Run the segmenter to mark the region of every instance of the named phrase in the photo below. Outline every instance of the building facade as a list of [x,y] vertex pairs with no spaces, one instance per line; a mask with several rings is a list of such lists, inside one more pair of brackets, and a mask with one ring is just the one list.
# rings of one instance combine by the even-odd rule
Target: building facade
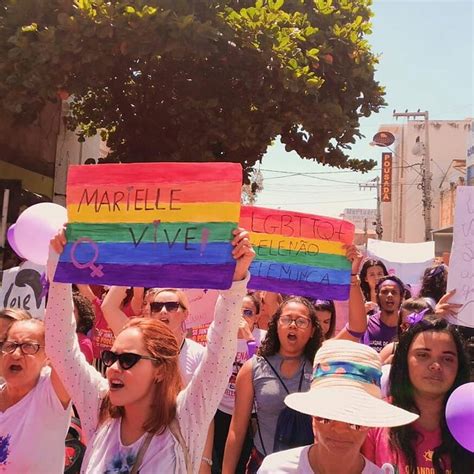
[[[465,166],[466,152],[471,135],[472,119],[463,120],[429,120],[427,137],[424,120],[410,120],[404,123],[389,124],[380,126],[379,131],[390,131],[395,137],[395,143],[390,147],[381,148],[382,153],[392,151],[392,177],[390,202],[381,202],[381,213],[383,229],[383,240],[412,243],[425,241],[425,225],[424,212],[430,212],[431,220],[430,233],[437,233],[446,223],[445,211],[441,211],[442,192],[452,187],[451,183],[458,183],[465,175]],[[425,184],[422,174],[426,171],[425,162],[425,154],[428,153],[431,178],[431,210],[425,209],[423,188]],[[443,249],[439,248],[435,250],[438,256],[443,253]]]

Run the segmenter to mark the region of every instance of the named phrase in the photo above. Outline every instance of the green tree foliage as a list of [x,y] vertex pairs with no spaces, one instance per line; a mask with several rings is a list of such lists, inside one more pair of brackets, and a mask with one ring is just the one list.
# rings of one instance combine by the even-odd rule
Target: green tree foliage
[[14,120],[33,121],[45,103],[72,95],[68,127],[80,130],[80,138],[100,133],[106,138],[115,158],[121,161],[240,161],[247,170],[262,158],[269,145],[279,134],[288,151],[295,151],[302,157],[337,167],[366,171],[376,164],[371,160],[349,159],[345,152],[359,135],[359,119],[383,107],[383,88],[373,79],[377,57],[372,53],[366,37],[370,32],[370,0],[114,0],[3,0],[0,12],[0,111]]

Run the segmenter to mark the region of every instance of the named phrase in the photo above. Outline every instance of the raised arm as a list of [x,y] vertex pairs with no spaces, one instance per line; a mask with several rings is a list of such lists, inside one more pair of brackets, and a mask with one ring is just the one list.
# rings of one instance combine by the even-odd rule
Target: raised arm
[[236,382],[236,394],[234,411],[230,425],[225,448],[222,474],[234,474],[240,457],[244,440],[246,435],[251,414],[254,396],[254,392],[252,378],[252,359],[246,361],[237,375]]
[[128,318],[121,308],[121,303],[125,297],[127,288],[120,286],[111,286],[101,305],[102,312],[115,337],[120,332],[124,325],[128,322]]
[[76,285],[78,289],[80,294],[86,298],[92,303],[96,300],[96,296],[93,292],[89,285],[83,284],[78,284]]
[[453,297],[456,292],[456,289],[452,289],[442,296],[436,305],[434,309],[435,314],[439,317],[447,318],[456,316],[458,312],[464,306],[461,304],[449,302],[452,296]]
[[355,245],[346,246],[346,257],[352,262],[351,271],[351,277],[349,303],[349,320],[345,327],[336,335],[336,339],[346,339],[358,342],[365,332],[367,328],[367,317],[365,309],[364,298],[360,285],[360,280],[358,275],[360,263],[362,259],[362,255]]
[[233,255],[237,261],[234,276],[234,282],[229,290],[221,291],[216,304],[214,321],[210,326],[207,337],[207,347],[201,362],[191,381],[178,397],[178,419],[182,433],[188,447],[194,471],[200,464],[206,437],[206,429],[213,417],[226,387],[236,352],[238,327],[240,319],[240,310],[242,299],[246,293],[247,282],[249,277],[248,268],[255,254],[250,244],[248,233],[240,229],[233,232],[235,237],[232,242],[234,246]]
[[134,287],[132,288],[133,294],[130,304],[134,315],[139,316],[143,315],[142,314],[143,305],[144,299],[144,288],[142,287]]
[[54,283],[53,278],[59,255],[65,243],[64,233],[60,233],[51,242],[52,247],[48,261],[48,272],[50,283],[48,302],[45,315],[46,335],[46,352],[59,378],[67,393],[71,394],[74,403],[79,412],[82,425],[88,440],[97,427],[100,399],[104,397],[108,389],[108,383],[87,361],[80,350],[76,334],[76,325],[73,310],[71,284]]

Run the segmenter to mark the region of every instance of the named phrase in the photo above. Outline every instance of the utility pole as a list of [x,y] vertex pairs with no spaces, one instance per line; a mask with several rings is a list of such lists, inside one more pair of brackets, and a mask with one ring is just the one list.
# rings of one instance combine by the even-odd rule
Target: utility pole
[[367,250],[368,240],[368,227],[367,222],[368,218],[366,216],[364,219],[364,242],[365,250]]
[[425,136],[423,152],[422,181],[421,185],[423,196],[422,200],[423,208],[423,214],[425,226],[425,241],[432,241],[432,225],[431,220],[432,198],[431,184],[432,180],[432,175],[430,169],[429,129],[429,115],[428,111],[423,111],[398,113],[394,111],[392,116],[396,118],[401,117],[406,117],[407,119],[414,118],[424,118]]
[[370,182],[365,184],[359,184],[359,189],[376,189],[377,193],[376,221],[374,223],[376,227],[375,229],[377,236],[378,240],[382,240],[383,230],[381,219],[381,209],[380,186],[380,178],[378,175],[375,179]]

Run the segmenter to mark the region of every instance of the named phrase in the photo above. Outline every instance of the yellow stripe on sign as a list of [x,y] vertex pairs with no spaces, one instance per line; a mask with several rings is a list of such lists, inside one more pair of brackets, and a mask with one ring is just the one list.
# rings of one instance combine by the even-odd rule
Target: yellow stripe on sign
[[320,253],[346,256],[346,252],[343,247],[344,243],[317,239],[295,238],[274,234],[256,233],[250,232],[250,239],[253,246],[258,247],[269,247],[279,249],[277,248],[298,252],[303,251],[309,253]]
[[184,203],[174,204],[180,209],[172,210],[168,209],[162,210],[136,210],[131,207],[129,211],[114,212],[112,207],[101,205],[97,212],[93,205],[85,206],[83,204],[79,212],[77,204],[68,205],[68,222],[95,223],[142,223],[151,222],[158,220],[165,222],[238,222],[240,213],[240,204],[227,202],[219,203],[209,203]]

